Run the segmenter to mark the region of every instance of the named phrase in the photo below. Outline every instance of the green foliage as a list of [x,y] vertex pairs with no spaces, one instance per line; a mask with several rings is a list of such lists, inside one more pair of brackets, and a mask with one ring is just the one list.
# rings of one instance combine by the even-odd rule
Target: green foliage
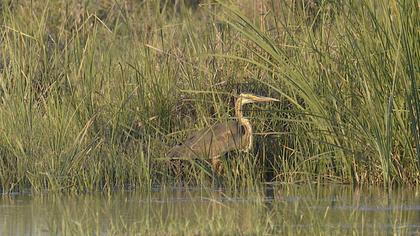
[[[199,6],[187,3],[171,6],[171,1],[97,1],[2,2],[1,9],[2,32],[0,42],[0,184],[3,192],[20,191],[24,189],[79,192],[123,188],[149,189],[152,184],[165,184],[179,181],[169,169],[163,156],[170,146],[180,141],[193,131],[215,122],[227,120],[232,111],[233,94],[245,91],[282,98],[282,103],[251,107],[247,112],[257,133],[255,147],[251,154],[232,153],[223,159],[224,171],[219,179],[232,188],[253,186],[263,181],[330,181],[346,183],[418,184],[420,156],[419,108],[419,82],[418,7],[413,1],[381,1],[367,0],[337,1],[263,1],[262,9],[244,8],[240,12],[231,4],[205,2]],[[213,174],[206,162],[186,162],[186,184],[209,184]]]

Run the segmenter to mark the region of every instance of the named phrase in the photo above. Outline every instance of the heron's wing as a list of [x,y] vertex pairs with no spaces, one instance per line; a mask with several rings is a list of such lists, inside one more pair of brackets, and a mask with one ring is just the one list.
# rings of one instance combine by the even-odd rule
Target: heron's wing
[[183,143],[183,144],[176,146],[169,151],[168,156],[177,157],[208,157],[213,158],[221,155],[226,152],[236,149],[239,149],[243,147],[243,136],[245,135],[245,131],[241,126],[238,121],[228,121],[230,122],[217,123],[211,127],[206,128],[199,131],[194,134]]
[[172,147],[167,154],[168,157],[178,157],[189,158],[194,157],[199,155],[201,154],[197,152],[197,144],[199,145],[205,141],[201,141],[205,135],[208,134],[211,129],[209,128],[205,128],[193,133],[189,138],[185,140],[182,144]]

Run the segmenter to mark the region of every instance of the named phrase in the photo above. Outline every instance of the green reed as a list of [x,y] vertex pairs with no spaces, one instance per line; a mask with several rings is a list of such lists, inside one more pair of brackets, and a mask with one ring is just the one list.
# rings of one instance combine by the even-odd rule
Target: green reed
[[[399,5],[392,1],[356,0],[344,3],[321,2],[311,7],[298,1],[263,1],[265,8],[256,9],[244,1],[239,12],[235,4],[204,2],[199,6],[180,2],[174,5],[171,1],[103,1],[99,4],[92,2],[63,2],[51,0],[47,3],[3,1],[1,16],[2,26],[0,64],[0,185],[4,192],[19,191],[24,189],[79,192],[123,188],[149,189],[151,185],[179,182],[193,185],[214,183],[214,179],[234,188],[253,186],[266,181],[305,182],[330,182],[372,184],[417,184],[419,165],[419,117],[417,20],[418,8],[412,1],[402,1]],[[282,102],[276,104],[254,105],[245,107],[256,132],[254,149],[250,154],[232,153],[223,158],[224,171],[218,176],[205,161],[186,161],[184,175],[179,178],[171,172],[164,158],[165,152],[173,145],[181,141],[194,131],[218,121],[227,121],[232,113],[233,93],[248,92],[280,98]]]

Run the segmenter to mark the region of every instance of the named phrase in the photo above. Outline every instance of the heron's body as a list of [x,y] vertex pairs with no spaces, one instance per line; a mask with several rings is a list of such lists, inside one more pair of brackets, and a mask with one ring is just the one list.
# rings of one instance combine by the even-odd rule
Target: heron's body
[[183,143],[172,148],[168,153],[168,157],[199,158],[209,158],[214,159],[219,157],[225,153],[234,150],[243,150],[248,151],[252,145],[252,136],[245,134],[252,133],[252,128],[248,121],[246,125],[242,125],[239,121],[234,120],[222,123],[217,123],[210,127],[205,128],[195,133]]
[[235,104],[235,108],[236,120],[221,123],[217,123],[210,127],[205,128],[195,133],[181,144],[175,146],[168,152],[167,156],[171,158],[207,158],[212,159],[213,164],[217,163],[217,159],[224,154],[230,151],[237,150],[249,151],[252,146],[252,127],[248,119],[244,118],[242,112],[242,105],[249,103],[258,102],[279,101],[276,99],[265,97],[260,97],[250,94],[241,94]]

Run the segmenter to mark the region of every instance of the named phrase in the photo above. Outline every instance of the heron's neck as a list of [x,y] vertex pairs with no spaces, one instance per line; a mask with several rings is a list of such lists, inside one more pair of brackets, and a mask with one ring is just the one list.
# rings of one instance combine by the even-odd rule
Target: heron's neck
[[243,117],[242,108],[242,98],[238,98],[235,104],[235,115],[240,123],[246,123],[247,121],[247,119]]
[[247,147],[244,149],[247,150],[247,151],[251,149],[253,140],[252,139],[252,127],[248,119],[247,119],[243,117],[242,108],[242,102],[240,97],[236,102],[235,105],[235,114],[239,122],[243,127],[245,130],[246,136]]

